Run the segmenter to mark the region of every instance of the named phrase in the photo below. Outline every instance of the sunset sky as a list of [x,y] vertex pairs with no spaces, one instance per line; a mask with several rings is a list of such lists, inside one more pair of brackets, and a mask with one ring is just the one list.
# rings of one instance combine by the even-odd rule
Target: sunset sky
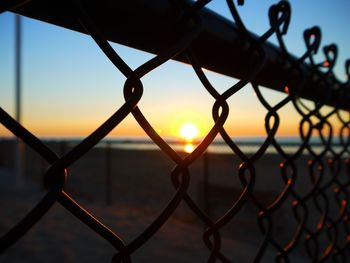
[[[123,104],[123,86],[125,78],[104,55],[89,36],[31,19],[23,18],[23,105],[22,110],[24,126],[38,136],[87,136]],[[157,131],[163,136],[179,136],[181,126],[186,123],[193,123],[199,128],[199,136],[204,136],[213,124],[211,117],[211,110],[214,100],[204,89],[190,66],[177,62],[169,61],[143,78],[144,94],[140,102],[139,107]],[[286,39],[290,49],[296,56],[304,53],[304,43],[302,39],[302,33],[304,29],[317,25],[321,26],[323,35],[322,46],[333,42],[337,43],[340,51],[336,71],[339,78],[344,81],[344,61],[350,54],[350,38],[349,23],[350,0],[323,1],[292,1],[292,21]],[[264,117],[266,112],[257,99],[249,84],[229,100],[230,110],[229,119],[225,126],[232,136],[257,136],[265,134],[264,127]],[[8,12],[0,15],[0,85],[1,89],[0,106],[14,117],[14,15]],[[244,6],[238,8],[247,28],[259,35],[268,28],[267,8],[276,1],[261,0],[257,1],[247,0]],[[135,68],[154,56],[153,55],[116,44],[112,45],[131,68]],[[278,135],[294,135],[297,131],[299,119],[292,106],[287,106],[281,112],[281,124]],[[116,136],[144,136],[145,134],[130,114],[110,135]],[[207,71],[209,79],[222,92],[238,80]],[[225,1],[214,0],[208,6],[224,16],[230,17]],[[279,101],[284,95],[264,88],[264,92],[273,103]],[[11,135],[4,127],[0,125],[0,135]],[[320,54],[319,61],[324,58]]]

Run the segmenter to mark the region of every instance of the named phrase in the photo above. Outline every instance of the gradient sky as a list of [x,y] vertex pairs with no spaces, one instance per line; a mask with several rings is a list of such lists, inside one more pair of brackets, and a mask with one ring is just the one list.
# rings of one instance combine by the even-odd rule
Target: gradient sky
[[[23,87],[22,124],[38,136],[84,136],[90,133],[123,104],[123,86],[125,79],[99,49],[89,36],[24,17],[23,22]],[[170,61],[143,78],[144,94],[139,106],[156,130],[164,136],[178,136],[179,127],[184,123],[193,122],[198,126],[203,136],[213,124],[211,117],[211,108],[214,100],[206,93],[190,66],[177,62]],[[339,57],[336,69],[337,76],[344,81],[344,61],[350,54],[350,31],[348,30],[350,5],[349,0],[324,1],[305,1],[297,0],[292,2],[292,20],[286,40],[289,48],[296,56],[304,53],[304,44],[302,34],[304,29],[317,25],[322,28],[322,46],[335,42],[339,48]],[[265,134],[263,123],[266,112],[257,100],[251,87],[248,85],[229,100],[230,116],[225,126],[232,135],[243,136],[253,136]],[[0,15],[0,85],[1,89],[0,106],[14,117],[14,15],[8,12]],[[260,35],[268,28],[267,8],[278,1],[259,0],[259,1],[246,0],[245,6],[239,7],[239,11],[248,29]],[[152,55],[116,44],[112,45],[131,68],[135,68],[152,57]],[[287,106],[280,113],[282,118],[279,135],[296,135],[299,119],[295,111],[291,106]],[[126,136],[143,136],[144,132],[139,127],[134,119],[130,116],[110,134]],[[237,81],[215,73],[207,73],[210,79],[221,92]],[[224,16],[229,17],[229,13],[224,0],[213,0],[208,6]],[[275,103],[285,95],[264,88],[264,93]],[[10,135],[4,127],[0,126],[0,135]],[[323,56],[319,54],[318,59],[322,60]]]

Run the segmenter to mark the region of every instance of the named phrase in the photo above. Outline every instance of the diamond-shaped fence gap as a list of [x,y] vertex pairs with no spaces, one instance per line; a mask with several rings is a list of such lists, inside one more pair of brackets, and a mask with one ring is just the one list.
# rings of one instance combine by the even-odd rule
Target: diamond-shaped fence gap
[[[168,61],[161,66],[147,74],[142,80],[144,88],[143,98],[138,105],[145,116],[153,127],[161,136],[169,133],[172,139],[179,140],[180,130],[184,124],[191,123],[197,127],[198,133],[193,140],[201,140],[207,134],[214,124],[214,122],[211,117],[211,108],[214,101],[212,97],[207,93],[198,79],[193,73],[189,66],[182,63],[172,61]],[[198,96],[201,96],[202,100],[197,100]],[[170,71],[173,74],[165,74]],[[168,120],[166,126],[164,120]],[[187,138],[180,138],[181,141]],[[153,103],[155,99],[158,103]],[[152,116],[157,116],[157,118],[152,118]]]
[[344,122],[349,122],[350,120],[349,112],[348,112],[344,110],[338,110],[337,113],[338,118]]
[[[156,214],[165,206],[174,193],[174,188],[171,186],[170,173],[175,164],[151,142],[144,141],[145,148],[141,150],[136,147],[144,147],[139,144],[134,145],[130,143],[128,146],[127,137],[125,142],[121,141],[114,141],[113,138],[107,138],[108,148],[104,145],[100,147],[96,147],[72,165],[67,185],[67,192],[73,196],[92,203],[105,203],[106,191],[110,192],[111,205],[128,204],[135,207],[141,204],[142,210],[149,213]],[[89,169],[89,164],[95,164]],[[109,172],[110,179],[106,179]]]
[[[155,57],[155,54],[154,54],[137,49],[109,41],[108,42],[115,51],[123,60],[128,62],[128,66],[132,69],[134,70],[141,65],[146,62]],[[112,65],[116,72],[119,72],[119,70],[116,70],[114,66]],[[104,58],[110,63],[109,59],[105,57]],[[101,49],[100,52],[102,52]]]
[[[222,236],[224,239],[232,239],[237,245],[241,250],[230,251],[229,247],[224,246],[223,251],[224,253],[230,255],[231,253],[233,258],[245,258],[249,261],[252,261],[255,255],[251,253],[246,253],[251,249],[255,251],[261,244],[263,240],[263,236],[261,234],[257,225],[256,218],[253,218],[257,215],[258,211],[254,205],[249,201],[234,218],[226,225],[221,229]],[[229,238],[233,236],[235,238]]]
[[[120,141],[130,141],[130,138],[136,138],[136,142],[138,140],[146,140],[151,141],[147,138],[145,138],[145,133],[143,129],[139,126],[137,122],[133,116],[129,114],[125,118],[122,122],[113,129],[111,131],[106,138],[107,140],[110,139],[120,139]],[[120,147],[124,147],[128,148],[128,144],[123,145],[122,142],[119,146]],[[153,143],[151,148],[157,148]]]
[[[77,76],[76,79],[86,79],[91,77],[91,86],[88,86],[76,84],[61,82],[60,86],[56,85],[51,85],[49,90],[46,84],[42,83],[38,86],[32,82],[28,87],[31,91],[28,103],[24,103],[24,109],[25,113],[23,117],[23,121],[25,126],[34,131],[40,136],[58,133],[65,135],[73,135],[84,136],[90,133],[121,106],[124,102],[120,98],[121,91],[123,87],[123,82],[113,77],[107,83],[105,79],[109,76],[100,76],[100,82],[98,82],[99,89],[90,89],[97,84],[96,79],[91,72],[85,72],[84,75]],[[71,91],[70,95],[59,92],[64,88],[69,88]],[[42,100],[43,95],[50,93],[47,100]],[[76,107],[76,101],[81,102],[81,107]],[[55,125],[51,124],[52,120],[55,120]],[[39,118],[43,122],[37,123]],[[88,93],[92,96],[83,96]]]
[[[35,131],[40,130],[42,135],[52,134],[54,131],[71,135],[87,135],[104,120],[110,116],[123,102],[121,96],[125,78],[115,68],[99,49],[95,49],[95,44],[89,36],[70,31],[50,25],[27,19],[24,24],[28,27],[25,31],[24,41],[28,38],[33,38],[37,33],[42,36],[36,46],[31,47],[30,52],[24,49],[23,68],[23,122],[29,128]],[[61,93],[62,89],[70,89],[69,94]],[[55,118],[55,126],[48,125]],[[61,50],[65,52],[66,56],[59,55]],[[75,107],[78,100],[82,107]],[[31,74],[28,74],[26,68],[31,68]],[[42,119],[41,124],[37,123],[36,119]],[[92,68],[92,59],[96,68]],[[52,39],[45,36],[56,36]],[[74,73],[70,68],[75,67]],[[48,56],[42,56],[43,52]],[[87,93],[91,96],[83,96]],[[83,85],[82,80],[86,81]],[[52,81],[57,79],[61,81]]]
[[[71,195],[74,199],[81,200],[85,200],[91,203],[104,203],[104,198],[106,190],[105,184],[107,168],[106,165],[106,159],[104,158],[106,149],[98,147],[100,148],[95,147],[71,166],[69,168],[69,175],[67,182],[66,188],[66,192]],[[88,164],[92,164],[93,166],[88,168]]]
[[[2,179],[0,184],[1,190],[1,196],[0,203],[3,208],[1,209],[0,214],[0,234],[3,235],[12,227],[18,222],[33,208],[44,195],[44,191],[42,191],[40,185],[33,182],[29,180],[29,178],[25,177],[25,182],[21,188],[17,188],[13,187],[15,184],[14,179],[12,175],[12,171],[1,169],[0,175]],[[11,184],[11,188],[7,187]]]
[[[240,90],[235,93],[235,95],[230,97],[227,101],[229,105],[230,109],[229,117],[228,118],[224,125],[230,136],[235,138],[236,143],[240,137],[249,137],[253,136],[257,134],[262,134],[265,138],[264,118],[266,113],[266,109],[260,104],[254,92],[249,83]],[[250,154],[255,152],[256,150],[248,147],[244,152]],[[252,108],[252,104],[253,106],[258,108]]]
[[275,154],[266,154],[257,161],[256,161],[254,165],[257,170],[263,172],[257,172],[256,187],[255,185],[257,199],[266,207],[273,203],[273,202],[278,196],[282,192],[284,185],[283,179],[280,175],[280,164],[283,160],[281,157]]
[[347,129],[342,130],[343,124],[336,115],[337,114],[333,114],[328,120],[332,124],[333,128],[333,136],[332,141],[334,145],[329,151],[327,155],[328,158],[335,159],[344,158],[345,156],[344,148],[342,145],[342,140],[341,136],[348,137],[347,133]]
[[192,174],[192,183],[189,190],[197,188],[197,192],[192,192],[192,196],[198,200],[198,203],[202,208],[211,218],[216,220],[226,212],[238,198],[242,188],[238,178],[238,168],[240,164],[240,161],[238,157],[228,153],[219,153],[221,154],[213,153],[210,148],[208,152],[198,160],[198,163],[193,165],[193,168],[199,167],[196,174],[190,167]]
[[[180,219],[174,214],[169,220],[152,238],[152,239],[147,243],[132,256],[135,261],[151,261],[155,258],[160,261],[167,262],[173,261],[176,262],[191,262],[191,258],[197,258],[200,260],[204,261],[209,257],[209,252],[201,238],[202,238],[203,227],[198,224],[190,223],[186,220]],[[174,255],[170,252],[175,250],[183,251]],[[229,238],[228,242],[233,243]]]
[[[113,247],[107,242],[66,210],[60,205],[56,203],[43,218],[41,222],[33,227],[24,238],[8,251],[9,253],[3,256],[2,259],[16,262],[20,262],[24,255],[29,259],[38,262],[61,262],[63,258],[73,262],[83,260],[86,262],[91,262],[97,260],[108,261],[114,251]],[[115,222],[115,217],[112,217],[112,213],[106,213],[106,209],[95,208],[91,210],[97,214],[103,216],[107,223]],[[95,248],[93,249],[87,249],[87,246]],[[21,201],[28,204],[28,200]],[[126,225],[119,225],[120,229]],[[51,234],[52,229],[57,230]]]
[[[272,232],[272,236],[273,240],[283,247],[287,246],[288,243],[294,238],[296,233],[298,229],[298,221],[294,218],[293,213],[293,203],[295,203],[295,199],[291,193],[289,193],[284,201],[279,208],[270,215],[274,223],[274,228]],[[298,249],[296,252],[299,254],[302,252]]]
[[[239,79],[230,77],[213,71],[209,70],[204,67],[201,67],[202,70],[207,78],[211,84],[216,90],[217,92],[221,94],[223,93],[231,87],[238,83],[240,81]],[[197,79],[199,82],[198,78]]]

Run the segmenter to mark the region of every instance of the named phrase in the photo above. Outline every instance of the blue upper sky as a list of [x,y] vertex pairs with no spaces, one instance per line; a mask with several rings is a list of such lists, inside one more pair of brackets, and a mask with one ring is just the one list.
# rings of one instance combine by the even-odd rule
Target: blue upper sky
[[[89,36],[30,19],[23,18],[23,124],[39,135],[84,135],[90,132],[122,105],[123,101],[122,89],[125,79],[106,58]],[[140,106],[158,131],[168,136],[172,134],[171,129],[177,129],[180,122],[196,120],[201,127],[210,119],[213,100],[204,90],[190,67],[177,62],[169,62],[143,78],[145,90]],[[344,62],[350,55],[350,33],[348,27],[350,23],[349,13],[350,9],[350,0],[325,1],[305,1],[297,0],[292,2],[292,19],[286,40],[289,49],[297,56],[305,51],[302,34],[304,29],[317,25],[322,29],[322,46],[335,42],[339,48],[339,57],[336,69],[337,76],[344,81]],[[0,85],[1,89],[0,106],[14,116],[14,15],[8,12],[0,15]],[[232,105],[231,112],[232,118],[244,125],[248,135],[260,134],[264,130],[253,130],[245,120],[259,118],[263,122],[264,113],[258,113],[260,108],[249,85],[231,100]],[[248,29],[258,34],[263,33],[268,27],[268,7],[278,1],[258,0],[260,1],[246,0],[244,6],[237,7]],[[119,45],[112,45],[131,67],[135,68],[152,57],[152,55]],[[143,135],[135,122],[130,116],[113,134],[132,135]],[[233,79],[216,74],[208,73],[211,80],[222,91],[234,83]],[[231,18],[225,0],[214,0],[207,6],[225,17]],[[275,101],[284,96],[271,91],[265,91]],[[321,62],[324,57],[321,53],[317,58]],[[7,132],[0,126],[0,135]],[[275,42],[273,38],[269,41]]]

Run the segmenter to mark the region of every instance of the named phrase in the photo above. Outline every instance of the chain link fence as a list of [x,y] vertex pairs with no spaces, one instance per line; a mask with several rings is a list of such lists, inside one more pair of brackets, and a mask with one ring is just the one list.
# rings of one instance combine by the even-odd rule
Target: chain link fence
[[[254,37],[248,31],[238,12],[234,1],[226,1],[236,25],[236,29],[241,40],[238,44],[245,60],[240,61],[242,73],[238,82],[221,93],[212,85],[203,69],[203,61],[192,44],[200,35],[204,22],[201,14],[209,1],[172,1],[173,9],[179,10],[176,23],[181,30],[174,33],[173,41],[159,49],[156,56],[133,70],[129,66],[110,45],[83,1],[75,0],[70,3],[70,11],[80,23],[80,30],[84,29],[95,41],[98,46],[126,79],[123,89],[124,104],[92,133],[83,140],[61,156],[49,148],[47,144],[17,122],[4,110],[0,108],[0,122],[19,139],[38,154],[49,164],[49,168],[41,175],[47,193],[32,209],[0,238],[0,251],[4,254],[47,214],[54,203],[58,203],[116,249],[111,262],[131,262],[134,254],[141,248],[166,224],[181,204],[186,204],[190,210],[206,228],[202,233],[202,241],[208,250],[207,262],[230,262],[236,259],[229,256],[238,248],[232,247],[229,255],[222,250],[225,241],[222,237],[226,226],[234,221],[247,205],[253,206],[256,212],[252,215],[260,232],[261,243],[256,250],[246,252],[254,255],[254,262],[265,261],[268,251],[274,251],[274,259],[279,262],[300,262],[300,255],[308,262],[346,262],[350,261],[349,246],[350,235],[349,222],[350,210],[348,205],[350,177],[349,147],[350,119],[348,108],[348,82],[342,83],[335,78],[333,70],[337,57],[337,49],[335,44],[323,47],[325,59],[319,63],[313,59],[320,47],[321,31],[317,26],[304,31],[305,53],[297,59],[290,54],[284,40],[291,17],[290,2],[282,1],[270,7],[268,15],[271,26],[260,37]],[[127,242],[120,236],[118,229],[110,229],[77,203],[65,187],[71,166],[77,162],[100,142],[129,115],[133,116],[139,125],[172,163],[173,168],[169,175],[173,189],[173,195],[159,215],[155,216],[150,224],[132,240]],[[215,101],[212,106],[212,117],[215,123],[193,152],[184,156],[175,151],[154,129],[138,106],[143,96],[143,78],[150,72],[173,58],[178,58],[190,64],[203,86],[203,92],[209,93]],[[216,220],[208,213],[207,209],[198,203],[188,190],[192,180],[190,168],[196,164],[217,137],[222,138],[240,164],[231,175],[241,183],[239,191],[228,191],[228,195],[236,197],[230,203],[228,208]],[[247,154],[231,136],[224,126],[230,112],[229,99],[248,84],[252,85],[258,99],[267,112],[264,120],[266,133],[264,140],[253,154]],[[278,173],[272,175],[282,179],[282,188],[266,202],[262,199],[255,186],[257,178],[272,177],[257,169],[257,164],[264,156],[269,147],[273,147],[281,159]],[[288,94],[284,99],[272,106],[261,90],[261,83],[268,83],[269,76],[263,76],[272,54],[266,48],[267,42],[272,36],[276,36],[279,44],[279,56],[283,69],[282,79],[272,87]],[[293,153],[287,152],[276,137],[280,124],[279,111],[291,104],[299,114],[299,134],[301,142]],[[28,1],[2,1],[1,11],[25,7]],[[282,224],[280,214],[281,209],[289,221],[294,221],[284,230],[289,233],[281,237],[277,228]],[[308,158],[305,170],[299,167],[306,154]],[[318,151],[312,142],[315,137],[319,138]],[[310,86],[317,86],[319,91],[310,93]],[[304,102],[304,98],[313,99],[313,105]],[[332,105],[331,111],[323,111],[326,105]],[[350,61],[345,66],[349,78]],[[221,65],[230,65],[230,61],[220,61]],[[335,119],[341,125],[333,125]],[[245,1],[238,1],[239,6]]]

